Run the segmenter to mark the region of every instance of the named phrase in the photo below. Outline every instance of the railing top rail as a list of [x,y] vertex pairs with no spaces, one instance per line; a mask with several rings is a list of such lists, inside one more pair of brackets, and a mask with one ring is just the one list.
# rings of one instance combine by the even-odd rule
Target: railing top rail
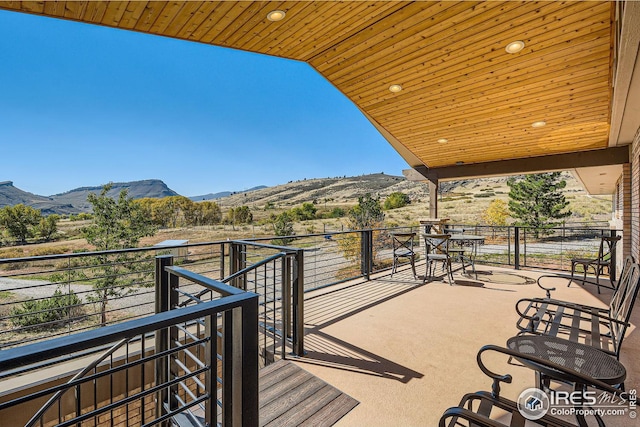
[[222,283],[226,283],[251,271],[259,267],[277,259],[287,256],[287,252],[280,252],[275,254],[249,266],[221,280]]
[[27,262],[40,261],[72,258],[81,257],[105,255],[110,255],[126,253],[139,252],[161,251],[174,248],[195,247],[229,243],[226,239],[220,241],[208,242],[204,242],[188,244],[169,246],[151,246],[139,248],[118,249],[114,250],[98,251],[79,252],[63,254],[58,254],[22,257],[16,258],[0,258],[0,264],[4,263]]
[[0,351],[0,372],[18,368],[75,352],[97,347],[171,326],[177,323],[185,322],[205,315],[209,315],[214,311],[223,311],[243,305],[248,301],[259,296],[250,292],[239,291],[239,293],[220,299],[201,304],[191,306],[178,310],[172,310],[147,317],[133,320],[71,335]]
[[[277,236],[260,237],[237,240],[233,240],[232,242],[244,242],[256,245],[257,242],[268,240],[281,239],[294,238],[321,237],[329,235],[349,234],[350,233],[365,231],[381,231],[412,228],[419,227],[419,225],[411,225],[391,227],[372,228],[362,229],[352,229],[340,231],[328,231],[320,233],[303,234],[299,235]],[[266,244],[266,246],[273,248],[279,248],[291,250],[300,248],[281,246]]]
[[[280,239],[290,237],[302,237],[300,236],[278,236],[274,237],[271,237],[267,239],[258,238],[254,239],[250,239],[234,240],[230,243],[242,244],[246,244],[261,247],[273,249],[288,253],[295,252],[302,250],[302,248],[287,246],[276,245],[263,243],[259,243],[260,240],[269,240]],[[305,234],[304,237],[308,237]]]
[[180,267],[174,266],[168,266],[164,269],[179,277],[184,278],[208,289],[221,293],[223,296],[238,295],[246,293],[245,291],[232,286],[228,285],[223,282],[208,278]]

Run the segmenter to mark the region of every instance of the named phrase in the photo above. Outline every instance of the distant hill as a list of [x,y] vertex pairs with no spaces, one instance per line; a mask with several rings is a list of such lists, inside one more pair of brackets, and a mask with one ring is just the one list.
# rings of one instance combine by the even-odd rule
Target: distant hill
[[[193,196],[189,197],[190,200],[195,201],[201,201],[218,199],[233,195],[239,192],[223,191],[224,192],[213,193],[209,193],[205,195]],[[262,185],[254,187],[248,189],[241,192],[243,193],[263,189],[269,187]]]
[[[249,192],[241,192],[217,199],[216,202],[223,207],[230,207],[244,205],[259,207],[269,204],[282,207],[299,205],[305,202],[314,202],[318,204],[356,204],[359,197],[368,193],[379,196],[383,200],[390,194],[394,192],[401,192],[407,194],[413,202],[428,202],[429,198],[428,186],[426,183],[410,181],[403,177],[379,173],[349,177],[319,178],[292,181],[288,183]],[[444,195],[476,191],[480,188],[499,188],[502,195],[509,193],[506,183],[507,177],[496,177],[440,182],[440,193]],[[567,180],[566,194],[576,192],[584,194],[582,187],[570,173],[564,173],[563,178]]]
[[[43,214],[72,214],[91,211],[91,207],[86,198],[90,192],[97,193],[102,190],[102,186],[83,187],[47,197],[33,194],[16,188],[11,181],[0,182],[0,207],[24,204],[41,210]],[[117,197],[121,190],[127,188],[129,197],[136,199],[148,197],[159,198],[178,195],[175,191],[171,190],[163,181],[154,179],[119,183],[113,183],[108,196]]]
[[[428,203],[429,198],[428,187],[425,183],[409,181],[403,177],[379,173],[366,175],[307,179],[289,182],[271,187],[259,186],[242,191],[213,193],[189,198],[194,201],[215,200],[224,209],[245,205],[249,206],[253,209],[263,209],[268,204],[283,210],[307,202],[328,206],[356,204],[359,197],[367,193],[378,195],[383,200],[392,192],[401,192],[409,195],[413,206]],[[444,216],[454,218],[461,212],[471,214],[471,207],[482,210],[493,196],[507,200],[509,190],[506,177],[499,177],[440,182],[440,210]],[[0,182],[0,207],[22,203],[40,209],[46,214],[54,213],[66,214],[90,211],[90,206],[86,201],[89,192],[101,192],[101,186],[79,188],[63,193],[47,197],[33,194],[14,187],[12,181]],[[131,198],[159,198],[178,195],[175,191],[169,189],[162,180],[149,180],[120,183],[114,183],[109,195],[117,196],[122,188],[127,188]],[[571,201],[573,210],[583,212],[583,217],[600,215],[601,208],[595,209],[596,199],[588,196],[578,181],[569,173],[564,173],[563,177],[568,182],[564,192]],[[478,220],[474,217],[466,220]]]
[[217,200],[221,206],[235,206],[244,204],[258,206],[270,203],[277,205],[296,205],[306,202],[322,203],[326,202],[341,203],[350,203],[357,202],[357,198],[367,193],[378,194],[383,198],[393,192],[403,192],[409,195],[413,200],[428,198],[428,186],[424,184],[408,181],[404,177],[384,174],[381,173],[349,177],[319,178],[300,180],[248,192],[239,192]]
[[[127,189],[129,197],[133,199],[144,198],[160,198],[179,195],[175,191],[171,190],[162,180],[153,179],[129,182],[112,183],[112,189],[106,194],[111,197],[117,197],[122,189]],[[95,186],[91,187],[82,187],[71,190],[67,192],[50,196],[55,202],[69,204],[83,212],[90,211],[91,206],[87,201],[87,197],[89,193],[98,193],[102,190],[102,186]]]
[[20,204],[31,206],[42,211],[45,215],[54,213],[63,214],[68,214],[76,212],[72,205],[56,201],[52,198],[33,194],[22,190],[14,186],[12,181],[0,182],[0,207],[9,206]]

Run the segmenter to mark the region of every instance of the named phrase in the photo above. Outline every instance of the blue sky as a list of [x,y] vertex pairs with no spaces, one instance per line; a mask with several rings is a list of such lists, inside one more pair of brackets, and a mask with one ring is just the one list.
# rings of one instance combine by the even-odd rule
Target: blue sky
[[0,181],[12,180],[17,187],[40,195],[51,195],[82,186],[143,179],[158,178],[180,194],[190,196],[226,190],[242,190],[258,185],[275,185],[298,179],[374,173],[400,174],[408,165],[360,113],[350,101],[307,64],[255,54],[137,33],[0,10]]

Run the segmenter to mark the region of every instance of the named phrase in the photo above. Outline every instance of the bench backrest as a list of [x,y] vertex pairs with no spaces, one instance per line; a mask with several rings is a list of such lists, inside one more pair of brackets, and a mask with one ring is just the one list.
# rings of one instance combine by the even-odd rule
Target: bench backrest
[[616,346],[618,351],[623,340],[632,311],[640,289],[640,266],[634,262],[627,265],[627,259],[625,259],[625,264],[617,287],[611,299],[609,310],[609,316],[613,319],[617,320],[619,323],[612,322],[611,326],[611,330],[615,338]]

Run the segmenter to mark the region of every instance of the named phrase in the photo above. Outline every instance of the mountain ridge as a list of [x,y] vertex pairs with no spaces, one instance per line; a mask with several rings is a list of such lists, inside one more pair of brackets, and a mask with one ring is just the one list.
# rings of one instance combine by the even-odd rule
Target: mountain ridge
[[[229,191],[189,197],[192,201],[214,200],[224,209],[245,205],[255,208],[277,207],[286,208],[308,202],[327,205],[348,205],[357,203],[359,197],[369,193],[376,195],[383,199],[393,192],[406,193],[413,202],[427,202],[429,197],[428,186],[421,182],[408,181],[406,177],[377,173],[366,175],[303,179],[269,187],[265,186],[258,186],[242,191]],[[90,192],[100,192],[103,186],[85,186],[47,197],[33,194],[14,187],[11,181],[0,182],[0,207],[21,203],[39,209],[45,214],[71,214],[90,211],[92,206],[85,200]],[[490,187],[505,198],[508,192],[507,177],[486,178],[441,182],[439,187],[441,198],[448,195],[472,198],[471,193],[475,191],[486,192],[481,196],[486,197],[494,194]],[[127,188],[130,197],[135,199],[144,197],[159,198],[178,195],[161,180],[150,179],[138,181],[113,183],[113,187],[107,195],[116,197],[122,188]],[[587,193],[570,173],[564,173],[563,178],[567,180],[566,193],[581,194]]]
[[[12,181],[2,181],[0,185],[0,207],[22,204],[30,206],[40,210],[44,214],[60,214],[65,215],[91,211],[91,206],[87,201],[88,193],[99,193],[104,186],[90,186],[80,187],[61,193],[50,196],[41,196],[17,188]],[[107,193],[110,197],[117,197],[121,189],[127,189],[129,196],[134,199],[148,197],[159,198],[178,195],[178,193],[170,189],[162,180],[153,179],[135,181],[111,183],[113,188]]]

